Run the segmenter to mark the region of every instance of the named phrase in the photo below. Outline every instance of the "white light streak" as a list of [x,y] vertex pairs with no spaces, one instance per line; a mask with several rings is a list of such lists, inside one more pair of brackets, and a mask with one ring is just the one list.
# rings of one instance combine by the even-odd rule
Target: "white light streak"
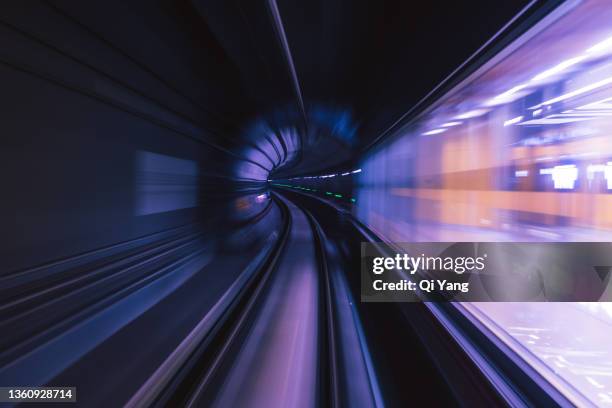
[[603,87],[612,83],[612,77],[609,77],[602,80],[562,95],[543,102],[531,108],[533,109],[538,108],[545,105],[549,105],[566,100],[571,98],[591,91],[599,88]]
[[585,51],[588,53],[599,53],[607,51],[608,49],[612,49],[612,37],[607,38],[607,39],[600,42]]
[[421,135],[433,135],[442,133],[446,131],[448,129],[444,128],[438,128],[440,129],[435,129],[424,133]]
[[518,123],[522,120],[523,120],[523,116],[517,116],[517,117],[507,120],[504,123],[504,127],[505,127]]
[[575,183],[578,178],[578,170],[575,165],[560,165],[552,168],[541,169],[540,172],[541,175],[551,175],[553,180],[555,190],[556,189],[574,189]]
[[454,118],[460,120],[464,119],[468,119],[480,116],[485,114],[490,110],[484,109],[474,109],[476,110],[469,111],[465,113],[459,115]]
[[587,58],[584,56],[578,56],[580,57],[575,57],[567,60],[560,63],[554,67],[547,70],[533,77],[530,81],[539,81],[550,77],[582,61]]

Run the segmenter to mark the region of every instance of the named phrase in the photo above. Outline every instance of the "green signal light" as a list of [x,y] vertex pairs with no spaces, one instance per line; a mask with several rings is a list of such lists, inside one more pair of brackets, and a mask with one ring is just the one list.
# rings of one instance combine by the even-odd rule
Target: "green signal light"
[[335,197],[340,198],[344,197],[340,194],[335,194]]
[[350,201],[354,203],[356,202],[356,199],[355,198],[351,198]]

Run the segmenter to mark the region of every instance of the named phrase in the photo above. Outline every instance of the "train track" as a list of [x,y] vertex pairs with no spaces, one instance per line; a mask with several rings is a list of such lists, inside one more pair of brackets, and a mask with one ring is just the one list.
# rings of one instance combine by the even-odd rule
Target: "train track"
[[[314,216],[306,209],[279,195],[274,195],[274,203],[282,210],[284,229],[268,258],[251,282],[233,299],[232,303],[205,336],[190,336],[178,349],[190,349],[191,353],[173,353],[128,403],[130,407],[153,406],[323,406],[342,407],[343,392],[340,385],[341,379],[355,373],[341,372],[343,365],[338,352],[339,338],[347,330],[337,325],[338,292],[331,276],[324,232]],[[372,404],[362,400],[362,406],[376,406],[375,399],[371,398]],[[342,306],[348,306],[351,302],[345,301]],[[347,288],[342,291],[346,297]]]
[[[211,260],[198,229],[190,226],[143,238],[39,267],[0,276],[0,288],[5,291],[0,307],[0,328],[11,334],[0,339],[0,379],[40,385],[79,381],[82,370],[95,370],[95,378],[107,378],[109,388],[95,387],[89,382],[78,384],[82,392],[81,401],[99,401],[111,391],[115,395],[106,402],[135,407],[164,406],[323,406],[338,407],[347,405],[382,406],[381,398],[375,397],[375,380],[363,334],[342,268],[335,260],[334,248],[316,217],[303,205],[275,192],[270,206],[254,221],[265,223],[268,214],[280,213],[281,226],[223,289],[209,307],[199,301],[200,318],[182,318],[182,313],[198,316],[194,301],[207,279],[201,271]],[[126,375],[95,367],[100,358],[114,360],[131,349],[135,368],[126,368]],[[159,348],[153,367],[149,362],[147,334],[152,335],[151,344]],[[48,370],[31,370],[42,361],[53,361]],[[158,340],[165,335],[181,336],[177,342]],[[208,278],[225,271],[210,267]],[[153,330],[151,324],[162,317],[167,320]],[[144,351],[132,346],[128,341],[141,341]],[[123,384],[112,381],[130,378],[128,372],[134,377]],[[114,361],[108,367],[120,367],[121,361]],[[109,330],[97,330],[101,325]]]

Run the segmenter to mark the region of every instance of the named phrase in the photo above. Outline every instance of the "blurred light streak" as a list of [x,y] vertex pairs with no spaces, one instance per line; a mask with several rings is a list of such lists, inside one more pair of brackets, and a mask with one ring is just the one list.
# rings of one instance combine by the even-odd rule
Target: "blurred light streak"
[[448,129],[442,128],[438,128],[440,129],[436,129],[426,132],[422,133],[422,135],[433,135],[442,133],[446,131]]
[[555,125],[571,123],[575,122],[579,122],[592,119],[588,117],[568,118],[557,118],[547,117],[541,119],[526,121],[518,124],[519,126],[532,125],[530,126],[537,125]]
[[612,77],[609,77],[589,85],[585,86],[573,91],[559,96],[545,101],[537,105],[532,107],[531,109],[535,109],[547,105],[551,105],[558,102],[564,101],[571,98],[575,97],[608,85],[612,84]]
[[587,53],[599,53],[604,52],[610,50],[612,50],[612,37],[610,37],[600,42],[588,49],[587,48]]
[[507,120],[504,123],[504,127],[505,127],[518,123],[522,120],[523,120],[523,116],[517,116],[517,117]]
[[[612,241],[612,73],[611,2],[585,0],[578,3],[567,13],[546,21],[544,26],[508,47],[508,52],[459,84],[369,152],[361,163],[364,173],[358,180],[354,197],[360,202],[351,209],[359,219],[385,240],[394,242],[527,241]],[[611,306],[603,303],[584,305],[573,303],[548,304],[526,303],[479,303],[478,320],[491,323],[505,343],[519,350],[532,367],[547,376],[565,394],[574,396],[585,405],[612,403],[612,352],[608,344],[612,333]],[[439,129],[444,129],[445,137],[418,137]],[[470,125],[459,127],[454,123],[468,119]]]
[[475,118],[483,115],[490,111],[486,109],[477,109],[475,110],[469,111],[465,113],[455,116],[455,119],[468,119]]
[[515,94],[528,86],[526,84],[522,84],[516,86],[505,92],[501,94],[496,96],[490,100],[485,104],[488,106],[492,106],[506,103],[511,102],[521,96]]
[[580,57],[575,57],[562,62],[555,66],[533,77],[530,81],[538,81],[546,79],[559,73],[570,67],[579,63],[585,60],[587,56],[578,56]]

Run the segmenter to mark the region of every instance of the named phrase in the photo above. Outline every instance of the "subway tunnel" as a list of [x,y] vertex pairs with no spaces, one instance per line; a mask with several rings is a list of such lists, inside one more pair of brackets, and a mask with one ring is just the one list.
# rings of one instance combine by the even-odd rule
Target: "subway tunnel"
[[[89,407],[219,407],[612,406],[612,289],[610,283],[612,244],[612,77],[612,5],[608,0],[418,2],[382,0],[258,0],[250,1],[158,0],[143,1],[11,0],[0,3],[0,75],[2,86],[2,176],[0,268],[0,407],[50,403]],[[403,273],[400,253],[425,262],[431,250],[455,262],[451,278],[427,267]],[[467,258],[484,261],[511,277],[472,273]],[[420,289],[405,297],[391,293],[397,282]],[[398,279],[380,289],[390,274]]]

